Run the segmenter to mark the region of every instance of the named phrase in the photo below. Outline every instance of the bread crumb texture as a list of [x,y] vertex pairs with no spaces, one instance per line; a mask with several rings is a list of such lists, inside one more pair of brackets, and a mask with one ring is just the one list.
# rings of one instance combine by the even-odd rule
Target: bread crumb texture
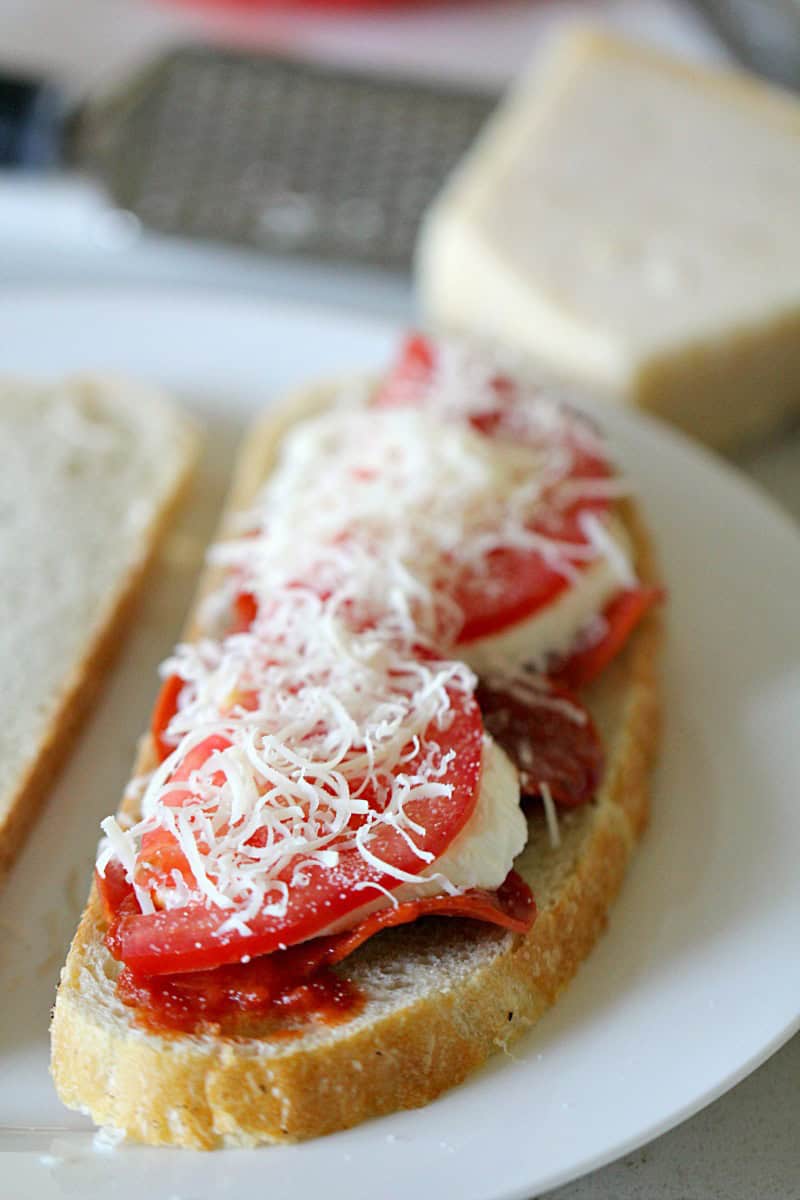
[[0,484],[0,756],[4,768],[0,791],[0,878],[11,862],[120,641],[138,587],[195,458],[196,436],[189,423],[157,391],[112,378],[76,378],[53,385],[39,385],[13,380],[0,381],[0,426],[4,455]]

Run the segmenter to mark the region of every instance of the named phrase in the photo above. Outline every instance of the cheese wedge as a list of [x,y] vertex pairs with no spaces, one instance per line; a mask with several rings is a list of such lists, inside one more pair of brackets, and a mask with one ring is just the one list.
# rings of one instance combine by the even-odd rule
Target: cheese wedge
[[521,79],[428,214],[418,245],[418,281],[423,310],[434,324],[504,344],[547,371],[612,398],[648,409],[718,447],[770,430],[800,404],[800,102],[745,75],[691,66],[623,41],[579,29],[560,41],[545,68]]

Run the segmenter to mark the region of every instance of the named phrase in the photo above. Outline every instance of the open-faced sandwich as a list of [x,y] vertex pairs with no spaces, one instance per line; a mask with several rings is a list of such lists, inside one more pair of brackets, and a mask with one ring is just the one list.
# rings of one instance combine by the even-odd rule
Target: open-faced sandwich
[[384,381],[321,386],[267,416],[245,445],[228,511],[184,642],[163,666],[163,685],[123,808],[104,822],[95,885],[61,977],[52,1031],[52,1071],[64,1102],[146,1143],[209,1147],[307,1138],[436,1098],[537,1018],[565,986],[601,930],[647,812],[648,777],[658,736],[659,589],[650,544],[629,494],[594,424],[540,388],[515,382],[468,348],[413,337]]

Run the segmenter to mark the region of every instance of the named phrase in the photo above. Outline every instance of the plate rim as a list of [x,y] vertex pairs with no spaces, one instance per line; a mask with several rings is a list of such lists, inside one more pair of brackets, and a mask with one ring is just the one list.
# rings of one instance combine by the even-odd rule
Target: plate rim
[[[259,310],[282,313],[296,321],[316,320],[349,326],[358,325],[384,337],[400,332],[407,323],[400,317],[359,311],[355,308],[283,298],[224,288],[207,287],[101,284],[89,281],[77,284],[0,285],[0,308],[10,303],[19,317],[19,305],[61,304],[78,299],[88,304],[180,307],[184,308],[242,310],[251,315]],[[679,431],[646,413],[614,406],[614,418],[638,428],[654,443],[665,440],[699,472],[711,471],[727,487],[733,488],[759,509],[762,518],[780,527],[800,557],[800,528],[789,513],[758,484],[738,467]],[[578,1166],[557,1173],[536,1188],[549,1190],[610,1163],[684,1122],[740,1082],[791,1039],[800,1028],[800,1001],[795,1018],[762,1048],[700,1096],[673,1112],[671,1116],[587,1159]],[[527,1200],[531,1185],[521,1185],[517,1188],[497,1194],[497,1200]],[[594,404],[588,397],[590,411],[609,411],[600,400]]]

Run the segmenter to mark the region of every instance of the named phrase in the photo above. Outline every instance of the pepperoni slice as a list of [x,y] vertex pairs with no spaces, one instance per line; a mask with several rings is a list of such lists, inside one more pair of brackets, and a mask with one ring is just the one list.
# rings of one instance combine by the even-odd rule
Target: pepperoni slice
[[578,689],[586,686],[596,678],[624,647],[632,633],[650,609],[664,598],[664,591],[661,587],[640,586],[623,592],[608,605],[603,614],[606,630],[604,636],[592,645],[576,652],[549,674],[559,683],[571,689]]
[[[536,549],[509,547],[492,549],[483,568],[460,579],[454,598],[465,616],[458,642],[463,645],[497,633],[535,614],[569,587],[569,580]],[[374,403],[381,408],[425,405],[436,368],[436,348],[418,333],[407,338],[396,365],[388,376]],[[485,408],[469,416],[472,427],[486,436],[523,441],[526,433],[519,425],[518,388],[510,378],[499,374],[489,381]],[[588,541],[581,522],[587,513],[603,516],[609,509],[608,499],[587,495],[564,507],[544,506],[541,515],[531,523],[530,530],[560,542],[581,546]],[[563,430],[544,442],[545,434],[537,435],[536,448],[549,445],[570,452],[569,479],[573,481],[607,479],[611,473],[609,464],[586,438],[580,436],[586,422],[576,415],[574,419],[574,435],[565,442]]]
[[[249,921],[250,934],[233,929],[220,932],[230,913],[216,906],[197,903],[152,914],[122,913],[109,932],[109,946],[113,954],[140,973],[161,974],[209,968],[238,960],[244,953],[253,957],[315,937],[327,926],[361,907],[371,887],[391,891],[398,886],[398,879],[366,861],[356,848],[343,848],[336,868],[309,867],[307,885],[290,889],[287,910],[281,918],[265,912]],[[437,741],[444,753],[453,752],[439,780],[451,789],[447,795],[409,800],[404,807],[408,818],[424,827],[424,835],[414,835],[417,847],[438,859],[474,812],[480,784],[483,726],[479,707],[473,698],[453,694],[453,721],[446,731],[430,731],[429,739]],[[383,824],[368,845],[373,856],[397,869],[416,876],[426,865],[398,830]],[[153,832],[153,841],[143,846],[137,870],[144,869],[146,878],[186,868],[185,858],[170,833]],[[188,793],[179,788],[174,795],[178,805]],[[292,876],[294,863],[285,872],[287,882]],[[413,758],[403,769],[414,772]],[[179,776],[187,778],[186,763]]]
[[554,801],[562,807],[575,807],[592,800],[602,779],[604,758],[601,740],[589,712],[570,691],[540,677],[504,684],[481,680],[476,694],[483,714],[485,726],[512,761],[519,772],[521,791],[525,797],[542,797],[542,785],[547,785]]
[[328,961],[332,963],[340,962],[381,929],[393,927],[412,922],[423,916],[434,915],[465,917],[496,925],[517,932],[525,932],[532,926],[536,913],[535,901],[530,889],[521,876],[512,870],[496,893],[475,888],[459,895],[440,895],[401,903],[395,907],[385,908],[367,917],[352,929],[334,938]]

